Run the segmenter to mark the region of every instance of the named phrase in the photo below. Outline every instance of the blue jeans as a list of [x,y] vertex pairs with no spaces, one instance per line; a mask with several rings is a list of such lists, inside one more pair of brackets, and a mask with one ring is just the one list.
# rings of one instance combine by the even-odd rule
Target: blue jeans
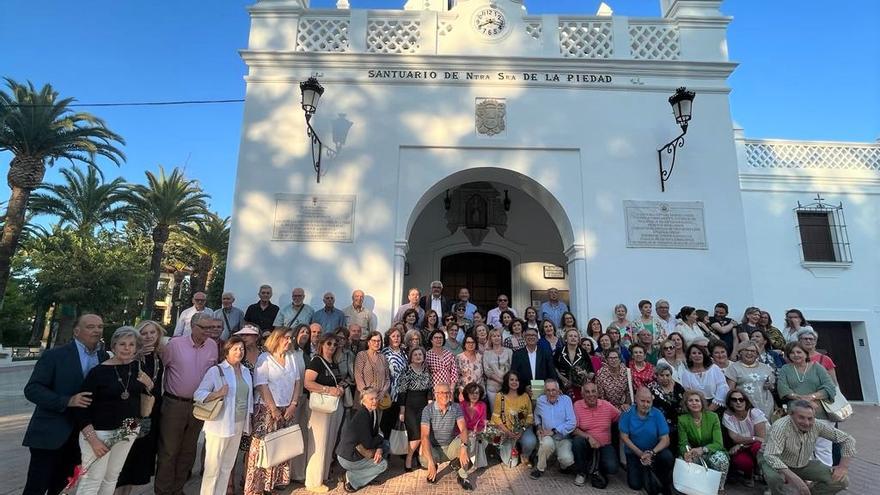
[[[635,490],[640,490],[644,487],[650,495],[655,495],[661,493],[668,495],[672,493],[671,488],[673,483],[672,476],[674,465],[674,457],[668,448],[656,453],[651,467],[642,465],[639,457],[632,453],[626,452],[627,466],[627,483],[630,489]],[[659,481],[659,486],[657,486],[657,481]]]
[[598,453],[599,457],[599,468],[602,473],[606,475],[612,475],[617,473],[618,469],[618,464],[614,446],[610,444],[594,449],[584,437],[578,436],[572,437],[572,451],[574,455],[576,473],[588,476],[591,474],[592,462],[594,453]]
[[[522,434],[518,442],[520,449],[520,455],[527,459],[534,450],[537,444],[537,439],[532,428],[528,427]],[[506,439],[499,445],[499,453],[502,460],[503,464],[509,467],[514,467],[519,464],[519,459],[511,459],[511,452],[516,443],[511,439]]]

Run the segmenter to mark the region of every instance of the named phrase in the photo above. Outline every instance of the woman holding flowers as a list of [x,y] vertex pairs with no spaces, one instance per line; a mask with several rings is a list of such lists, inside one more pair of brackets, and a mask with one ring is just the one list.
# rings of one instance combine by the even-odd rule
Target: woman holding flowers
[[141,336],[134,327],[124,326],[116,330],[111,337],[110,347],[114,356],[92,369],[86,377],[82,385],[82,391],[91,393],[92,404],[85,408],[74,408],[73,415],[81,431],[79,442],[82,455],[82,476],[77,491],[78,495],[102,494],[111,495],[115,489],[118,477],[139,430],[141,394],[149,394],[154,385],[150,377],[141,370],[136,358],[141,346]]
[[[532,429],[534,423],[531,398],[526,392],[527,384],[524,380],[520,380],[515,372],[510,371],[505,374],[500,392],[495,398],[495,403],[493,408],[492,423],[499,431],[498,441],[500,454],[503,462],[506,466],[515,467],[519,464],[519,453],[528,458],[538,442]],[[521,450],[517,450],[518,444]]]

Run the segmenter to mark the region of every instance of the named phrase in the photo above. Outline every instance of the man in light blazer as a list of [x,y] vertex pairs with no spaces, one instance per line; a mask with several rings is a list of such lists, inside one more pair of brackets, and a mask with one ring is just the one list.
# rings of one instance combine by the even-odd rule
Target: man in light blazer
[[24,389],[25,398],[36,405],[22,444],[30,449],[31,457],[23,495],[57,495],[65,486],[75,467],[80,463],[79,434],[68,412],[72,408],[85,408],[91,403],[91,393],[80,391],[84,379],[90,370],[108,358],[108,353],[97,348],[103,334],[103,319],[94,314],[84,314],[78,320],[74,328],[74,340],[68,344],[45,351],[35,365],[31,376]]

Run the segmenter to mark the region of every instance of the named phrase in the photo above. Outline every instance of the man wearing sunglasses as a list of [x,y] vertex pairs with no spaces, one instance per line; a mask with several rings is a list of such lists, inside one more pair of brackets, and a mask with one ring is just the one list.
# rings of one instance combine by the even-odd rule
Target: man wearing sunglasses
[[509,306],[509,297],[504,294],[500,294],[497,299],[498,306],[495,308],[490,310],[487,315],[487,324],[492,328],[501,328],[500,316],[503,311],[511,311],[516,318],[517,316],[516,311]]

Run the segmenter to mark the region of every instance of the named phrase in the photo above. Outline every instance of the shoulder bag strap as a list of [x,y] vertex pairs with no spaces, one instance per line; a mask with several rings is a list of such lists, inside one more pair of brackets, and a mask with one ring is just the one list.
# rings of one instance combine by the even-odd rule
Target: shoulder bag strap
[[227,317],[226,311],[222,308],[220,309],[222,316],[223,314],[224,323],[225,321],[227,331],[230,331],[230,337],[232,333],[232,329]]
[[339,387],[338,386],[338,381],[326,361],[322,356],[318,356],[318,357],[324,365],[330,375],[334,380],[335,386]]
[[287,326],[287,328],[292,328],[293,323],[297,320],[298,317],[301,313],[305,306],[303,303],[292,319]]
[[635,404],[634,398],[633,385],[633,381],[631,371],[629,367],[626,368],[628,390],[631,400],[631,404]]

